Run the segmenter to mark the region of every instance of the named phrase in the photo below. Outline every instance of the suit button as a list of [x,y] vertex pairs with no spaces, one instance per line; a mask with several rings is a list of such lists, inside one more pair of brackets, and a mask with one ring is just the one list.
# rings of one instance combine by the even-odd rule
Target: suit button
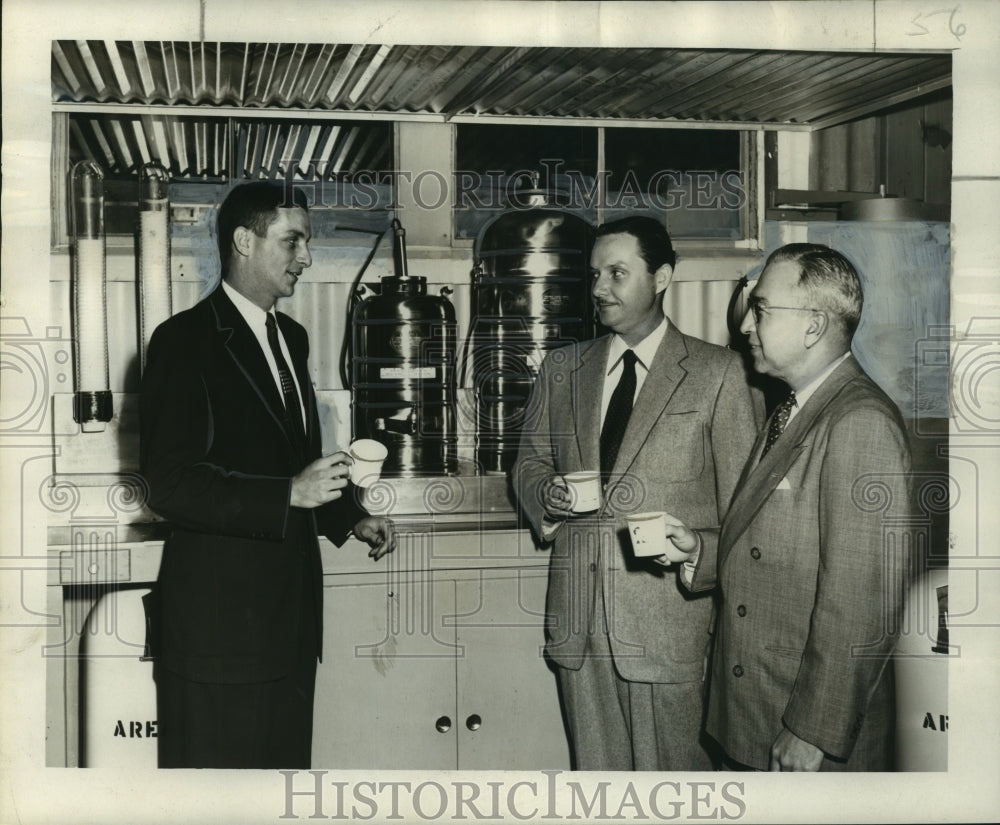
[[591,562],[589,566],[591,572],[596,572],[597,566],[596,568],[596,563]]
[[733,674],[738,678],[744,676],[744,669],[739,665],[735,665],[732,670]]
[[741,604],[737,608],[737,615],[740,617],[744,617],[747,612],[746,606]]
[[755,546],[751,548],[750,552],[751,556],[754,560],[758,560],[761,556],[761,552],[759,548]]

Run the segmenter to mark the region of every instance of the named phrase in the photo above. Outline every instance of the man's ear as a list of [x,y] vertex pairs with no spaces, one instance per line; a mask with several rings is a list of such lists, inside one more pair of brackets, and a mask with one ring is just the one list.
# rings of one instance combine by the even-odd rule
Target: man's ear
[[240,226],[235,228],[233,235],[233,248],[241,255],[245,257],[249,255],[251,250],[253,231],[247,227]]
[[674,268],[668,264],[663,264],[654,272],[654,280],[657,293],[664,292],[669,286],[672,281],[674,272]]
[[805,332],[805,345],[807,349],[813,346],[823,339],[829,329],[830,322],[827,312],[820,310],[816,310],[811,313],[810,320]]

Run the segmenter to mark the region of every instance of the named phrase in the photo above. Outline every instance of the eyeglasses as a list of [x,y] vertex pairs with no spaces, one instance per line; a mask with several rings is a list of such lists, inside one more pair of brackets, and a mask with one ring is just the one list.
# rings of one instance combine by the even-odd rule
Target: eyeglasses
[[760,323],[762,315],[774,310],[804,311],[812,312],[821,311],[817,308],[809,307],[801,307],[779,306],[764,303],[758,298],[752,295],[747,302],[748,310],[753,313],[755,323]]

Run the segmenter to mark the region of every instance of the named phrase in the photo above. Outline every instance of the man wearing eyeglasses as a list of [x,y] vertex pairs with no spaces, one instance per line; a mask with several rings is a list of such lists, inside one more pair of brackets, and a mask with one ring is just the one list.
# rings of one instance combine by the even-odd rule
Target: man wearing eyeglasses
[[863,298],[856,269],[838,252],[816,244],[792,244],[773,252],[753,290],[741,329],[747,336],[756,370],[784,381],[791,391],[762,429],[720,529],[692,531],[677,521],[667,531],[675,545],[691,554],[681,577],[694,593],[717,587],[720,599],[706,728],[722,746],[732,767],[765,770],[891,770],[895,697],[890,656],[895,643],[904,588],[903,569],[883,536],[886,513],[904,516],[909,512],[909,447],[898,409],[850,355],[851,340],[860,320]]

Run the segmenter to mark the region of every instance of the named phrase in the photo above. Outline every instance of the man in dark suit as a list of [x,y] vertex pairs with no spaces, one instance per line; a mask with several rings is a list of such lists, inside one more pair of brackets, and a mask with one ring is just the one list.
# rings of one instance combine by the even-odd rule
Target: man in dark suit
[[171,522],[172,531],[165,544],[157,586],[159,647],[156,665],[159,767],[306,768],[310,765],[314,682],[322,635],[322,570],[317,535],[322,533],[339,546],[351,533],[371,547],[369,555],[377,560],[395,548],[392,522],[367,515],[348,486],[350,459],[342,451],[322,458],[317,407],[307,368],[308,342],[304,328],[273,308],[278,298],[291,296],[301,272],[311,264],[309,219],[305,197],[273,183],[257,182],[234,187],[218,211],[218,237],[224,282],[206,299],[158,326],[150,342],[141,393],[141,466],[148,483],[151,508]]
[[903,525],[909,512],[909,447],[898,409],[849,353],[862,308],[862,289],[854,266],[836,251],[816,244],[792,244],[773,252],[751,294],[742,329],[748,336],[757,371],[782,379],[793,392],[777,408],[757,441],[720,530],[690,531],[678,520],[668,530],[679,549],[694,553],[682,575],[696,593],[717,586],[721,595],[706,729],[723,747],[733,767],[778,770],[889,770],[892,766],[894,693],[890,655],[895,643],[905,585],[905,559],[894,556],[885,515]]
[[[691,524],[712,526],[722,517],[758,429],[761,406],[752,396],[738,355],[681,333],[664,315],[663,298],[673,274],[675,255],[666,229],[652,218],[636,217],[600,226],[591,259],[594,300],[602,323],[614,333],[553,351],[544,361],[532,393],[513,478],[520,504],[540,543],[552,544],[547,601],[546,652],[556,667],[577,770],[694,770],[712,767],[700,740],[703,706],[703,682],[710,632],[711,600],[692,597],[679,586],[675,570],[634,556],[625,526],[627,514],[643,511],[682,512]],[[563,476],[569,472],[599,470],[605,478],[600,510],[588,516],[574,515]]]

